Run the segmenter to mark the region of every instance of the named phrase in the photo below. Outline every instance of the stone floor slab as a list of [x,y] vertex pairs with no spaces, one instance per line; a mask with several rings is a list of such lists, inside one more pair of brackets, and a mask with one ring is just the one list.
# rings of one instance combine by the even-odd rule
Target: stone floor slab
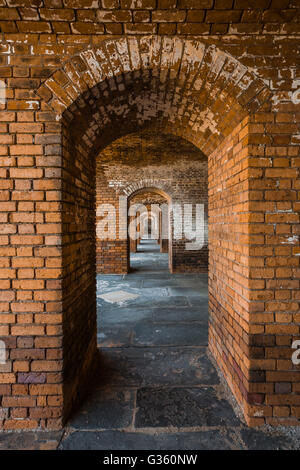
[[27,431],[23,432],[0,432],[0,450],[53,450],[57,449],[61,440],[63,435],[63,431]]
[[208,323],[208,309],[207,300],[197,307],[169,308],[154,308],[152,311],[152,317],[154,322],[159,324],[168,323],[190,323],[197,322]]
[[146,323],[139,323],[135,326],[134,331],[133,344],[137,346],[188,346],[192,345],[197,346],[206,346],[208,343],[208,329],[207,325],[191,324],[172,324],[164,325],[166,324],[153,325]]
[[97,338],[98,344],[102,347],[118,347],[122,346],[127,347],[132,344],[133,331],[130,325],[117,324],[112,326],[110,325],[102,327],[98,323],[97,334]]
[[90,450],[188,450],[224,450],[241,449],[241,446],[233,432],[222,432],[218,430],[207,431],[174,433],[165,433],[163,432],[154,434],[134,432],[118,431],[86,432],[77,431],[69,435],[62,443],[60,448],[66,450],[75,450],[79,449]]
[[205,289],[204,286],[192,287],[187,287],[177,286],[175,287],[168,287],[168,292],[170,296],[181,296],[183,295],[190,298],[195,296],[198,297],[202,297],[203,299],[207,299],[207,285]]
[[[256,450],[279,450],[296,449],[300,449],[300,442],[296,437],[296,441],[288,434],[290,433],[281,432],[277,429],[267,429],[264,431],[255,429],[245,428],[241,430],[241,436],[244,443],[247,449]],[[299,428],[296,433],[299,437]]]
[[122,391],[106,390],[94,388],[90,396],[85,399],[82,406],[73,416],[69,423],[70,428],[83,429],[120,429],[125,428],[131,425],[133,419],[134,399],[134,393],[129,390]]
[[106,328],[112,327],[120,325],[134,325],[138,322],[153,322],[153,309],[149,308],[124,308],[115,310],[111,308],[101,308],[99,315],[99,331],[106,330]]
[[228,401],[223,398],[219,397],[215,389],[211,387],[203,387],[201,388],[146,388],[138,390],[137,395],[137,406],[138,410],[136,415],[135,424],[136,428],[161,427],[173,427],[180,428],[184,427],[221,426],[236,426],[240,423]]
[[102,349],[101,354],[101,371],[99,371],[100,380],[99,385],[103,387],[119,387],[120,389],[130,387],[158,386],[163,385],[167,386],[186,385],[215,385],[219,384],[219,378],[214,366],[209,359],[205,349],[193,348],[147,348],[135,348],[131,347],[118,349],[110,348]]

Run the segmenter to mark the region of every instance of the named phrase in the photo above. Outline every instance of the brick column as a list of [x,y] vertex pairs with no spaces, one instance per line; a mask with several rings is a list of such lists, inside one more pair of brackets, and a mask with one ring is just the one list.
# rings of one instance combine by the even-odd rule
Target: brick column
[[[299,263],[299,162],[299,147],[294,136],[299,132],[299,118],[296,113],[297,106],[282,103],[279,112],[268,112],[256,114],[251,120],[249,142],[249,209],[251,213],[251,233],[252,241],[249,251],[250,263],[249,282],[251,301],[249,346],[251,354],[249,366],[249,376],[253,378],[249,391],[256,394],[257,399],[264,404],[258,409],[263,409],[266,422],[273,425],[298,425],[300,414],[300,366],[292,363],[293,341],[300,339],[299,320],[299,282],[300,278]],[[256,406],[248,406],[248,413],[253,422],[262,420],[255,417]]]
[[292,363],[292,341],[299,338],[299,252],[298,243],[299,221],[298,185],[299,167],[299,148],[291,145],[276,145],[276,141],[282,142],[278,135],[284,133],[291,135],[296,129],[296,125],[276,123],[279,117],[272,113],[260,113],[244,121],[209,158],[210,252],[210,348],[244,411],[248,424],[257,425],[265,423],[298,425],[299,411],[299,387],[300,373],[299,366]]

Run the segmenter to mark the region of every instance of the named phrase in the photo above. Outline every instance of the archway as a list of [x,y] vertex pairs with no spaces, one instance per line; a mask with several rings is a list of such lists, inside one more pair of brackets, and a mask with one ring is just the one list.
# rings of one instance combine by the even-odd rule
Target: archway
[[[170,221],[170,215],[172,199],[166,192],[161,189],[150,187],[146,187],[133,190],[129,196],[128,199],[129,208],[133,208],[132,215],[138,217],[138,224],[133,222],[133,228],[139,232],[137,237],[130,237],[130,230],[128,231],[129,241],[128,240],[129,258],[131,252],[134,253],[137,251],[137,246],[143,235],[143,231],[141,230],[141,226],[146,218],[147,234],[148,239],[150,234],[150,239],[155,239],[159,245],[159,249],[161,253],[168,253],[170,271],[172,272],[172,259],[170,255],[172,231]],[[151,225],[149,226],[148,218],[151,218]]]
[[[255,302],[249,285],[251,265],[249,255],[253,241],[250,235],[251,214],[249,180],[252,176],[249,166],[251,152],[249,136],[257,131],[251,125],[252,116],[270,99],[271,94],[264,82],[234,58],[212,46],[207,46],[198,41],[147,36],[139,38],[122,38],[118,40],[108,40],[79,54],[63,64],[37,91],[61,145],[49,148],[41,164],[56,171],[61,185],[61,207],[62,223],[50,234],[50,226],[42,228],[49,236],[49,244],[61,242],[62,273],[59,280],[54,282],[51,269],[46,273],[48,286],[52,286],[61,294],[61,302],[51,306],[59,318],[56,329],[49,328],[49,335],[62,341],[62,389],[59,385],[56,390],[64,420],[78,398],[81,387],[92,369],[96,351],[95,292],[95,218],[94,213],[95,169],[93,156],[113,140],[138,128],[149,124],[189,140],[209,156],[210,228],[211,257],[210,266],[210,347],[233,392],[240,403],[249,422],[255,422],[255,416],[265,414],[264,393],[254,390],[253,370],[260,370],[261,364],[256,365],[250,345],[255,341],[256,332],[251,329],[250,320]],[[52,410],[57,413],[57,405]]]
[[[185,207],[188,213],[188,204],[192,205],[191,218],[193,224],[197,204],[203,204],[207,220],[207,203],[208,199],[207,190],[207,158],[197,147],[181,137],[149,125],[115,140],[100,151],[96,159],[96,204],[100,209],[97,223],[102,226],[104,221],[101,217],[102,212],[101,208],[114,206],[117,222],[124,226],[126,217],[120,214],[126,209],[126,198],[137,197],[144,188],[156,188],[165,194],[169,194],[175,208],[179,206],[178,218],[185,216],[182,211]],[[124,274],[128,272],[126,236],[117,232],[111,237],[97,237],[97,272],[105,274]],[[201,270],[207,270],[207,239],[200,253],[196,250],[190,250],[188,260],[183,260],[184,256],[185,237],[196,233],[184,233],[183,220],[178,222],[178,227],[170,245],[172,253],[170,268],[172,272],[184,272]],[[180,233],[180,223],[183,228]]]

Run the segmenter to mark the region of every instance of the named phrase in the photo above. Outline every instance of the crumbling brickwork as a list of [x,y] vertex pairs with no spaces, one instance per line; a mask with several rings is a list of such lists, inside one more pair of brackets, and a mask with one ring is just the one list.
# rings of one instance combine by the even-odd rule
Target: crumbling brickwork
[[37,33],[67,35],[98,35],[111,34],[115,35],[128,34],[197,35],[220,34],[292,34],[299,33],[297,18],[299,3],[295,0],[262,0],[258,1],[234,0],[43,0],[33,2],[26,0],[21,2],[1,0],[0,23],[1,31],[8,33]]
[[1,336],[7,348],[8,362],[0,367],[0,422],[3,429],[53,429],[61,427],[78,396],[84,379],[91,371],[96,349],[95,328],[95,156],[115,140],[149,124],[190,141],[207,156],[211,218],[210,231],[214,252],[210,260],[210,298],[211,312],[210,347],[243,409],[249,424],[299,424],[300,369],[291,360],[293,340],[299,339],[299,146],[300,75],[298,54],[299,42],[299,2],[295,0],[228,1],[218,0],[89,0],[47,0],[15,2],[0,0],[1,57],[0,66],[1,91],[6,90],[0,105],[1,263]]

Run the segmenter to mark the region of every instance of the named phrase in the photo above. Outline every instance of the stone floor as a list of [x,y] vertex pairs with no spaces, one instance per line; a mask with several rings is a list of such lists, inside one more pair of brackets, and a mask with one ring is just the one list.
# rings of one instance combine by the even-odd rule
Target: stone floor
[[208,317],[207,296],[207,276],[203,274],[193,275],[171,275],[168,271],[168,255],[159,253],[158,246],[149,240],[143,240],[136,253],[131,256],[132,272],[128,275],[98,275],[98,336],[102,368],[89,395],[78,412],[74,414],[63,433],[0,433],[0,449],[17,448],[37,448],[125,450],[138,450],[265,449],[300,449],[299,429],[291,428],[247,428],[226,386],[220,378],[207,350]]

